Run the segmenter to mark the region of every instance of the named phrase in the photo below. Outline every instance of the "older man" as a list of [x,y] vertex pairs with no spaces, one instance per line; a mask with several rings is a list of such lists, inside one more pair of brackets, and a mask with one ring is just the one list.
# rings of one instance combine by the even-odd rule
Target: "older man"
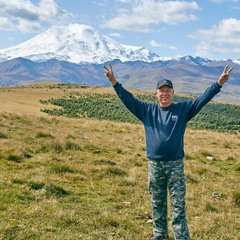
[[105,74],[113,86],[118,96],[124,104],[144,125],[146,140],[146,154],[149,161],[148,169],[149,191],[151,195],[151,199],[153,219],[153,240],[159,240],[168,239],[167,206],[167,192],[169,190],[172,210],[172,224],[175,240],[189,240],[190,238],[186,218],[185,200],[186,188],[184,172],[184,135],[187,123],[190,120],[218,93],[223,85],[228,79],[229,75],[233,68],[226,66],[217,82],[213,83],[202,95],[195,99],[176,103],[172,103],[174,92],[173,84],[170,80],[164,79],[157,83],[155,94],[158,100],[158,104],[145,102],[138,100],[119,83],[114,76],[112,67],[109,63],[108,67],[104,66],[105,70]]

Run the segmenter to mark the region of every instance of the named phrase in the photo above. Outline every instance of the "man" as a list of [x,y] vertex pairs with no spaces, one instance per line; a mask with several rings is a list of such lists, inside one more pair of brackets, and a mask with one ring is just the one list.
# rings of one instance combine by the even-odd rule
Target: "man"
[[184,101],[177,103],[172,103],[172,99],[174,95],[173,83],[169,80],[165,79],[158,82],[155,93],[159,104],[143,102],[137,99],[120,84],[114,76],[112,67],[109,63],[108,67],[104,66],[106,76],[112,84],[118,96],[125,105],[144,125],[146,140],[146,151],[148,160],[148,177],[149,191],[151,195],[151,199],[153,220],[153,240],[168,239],[167,216],[167,192],[169,190],[172,210],[172,224],[175,240],[189,240],[190,238],[186,220],[185,199],[186,189],[184,171],[184,135],[187,123],[190,120],[218,93],[223,85],[228,79],[230,73],[233,69],[226,66],[219,79],[200,96],[194,100]]

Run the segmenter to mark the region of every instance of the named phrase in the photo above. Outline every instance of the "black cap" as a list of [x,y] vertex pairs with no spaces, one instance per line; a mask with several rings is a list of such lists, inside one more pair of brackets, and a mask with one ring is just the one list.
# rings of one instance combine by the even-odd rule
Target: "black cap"
[[156,90],[157,89],[158,89],[162,87],[163,86],[167,86],[171,88],[173,88],[173,84],[171,80],[165,79],[158,81],[157,86]]

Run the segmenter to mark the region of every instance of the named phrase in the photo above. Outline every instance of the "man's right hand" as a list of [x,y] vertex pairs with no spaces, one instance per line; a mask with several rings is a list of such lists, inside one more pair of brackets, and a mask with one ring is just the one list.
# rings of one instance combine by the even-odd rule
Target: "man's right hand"
[[109,80],[112,84],[113,87],[117,82],[117,81],[114,76],[113,71],[111,64],[108,64],[108,67],[104,66],[106,65],[103,66],[105,70],[105,75]]

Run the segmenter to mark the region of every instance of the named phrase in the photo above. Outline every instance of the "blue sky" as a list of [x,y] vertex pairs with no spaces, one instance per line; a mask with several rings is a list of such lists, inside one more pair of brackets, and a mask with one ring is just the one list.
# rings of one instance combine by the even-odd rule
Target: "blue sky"
[[54,25],[59,25],[71,23],[85,24],[93,27],[103,34],[111,37],[121,43],[134,46],[142,46],[150,50],[163,57],[177,57],[189,55],[196,56],[218,60],[227,58],[236,59],[240,59],[240,0],[213,0],[191,1],[172,1],[150,0],[39,0],[0,0],[0,49],[11,47],[21,43],[35,36],[41,32]]

